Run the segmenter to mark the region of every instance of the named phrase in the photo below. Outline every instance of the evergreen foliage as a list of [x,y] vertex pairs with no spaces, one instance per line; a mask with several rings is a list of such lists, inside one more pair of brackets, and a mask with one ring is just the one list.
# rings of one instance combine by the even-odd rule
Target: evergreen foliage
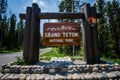
[[7,1],[8,0],[0,0],[0,51],[1,53],[3,49],[3,51],[6,50],[10,50],[11,52],[11,50],[15,51],[21,49],[22,48],[23,40],[24,26],[25,26],[23,21],[21,19],[17,24],[17,19],[15,14],[10,14],[10,16],[8,19],[6,13],[8,7],[6,6],[8,6]]
[[[74,12],[75,10],[75,8],[73,8],[75,4],[74,3],[75,0],[62,0],[58,7],[59,7],[59,12]],[[59,52],[65,54],[73,55],[73,46],[59,46],[61,47],[57,47],[59,48]],[[61,19],[63,20],[59,20],[59,22],[73,22],[76,20],[70,19]],[[75,55],[77,55],[79,52],[81,46],[74,46],[75,48],[74,47],[75,51]],[[76,21],[80,23],[80,21],[78,20]],[[81,5],[76,5],[79,6]],[[82,32],[81,31],[81,33],[82,33]]]
[[98,33],[99,43],[99,47],[101,55],[107,56],[108,57],[112,57],[116,58],[117,56],[119,59],[120,55],[120,3],[116,0],[109,1],[105,2],[104,0],[97,0],[96,3],[97,9],[98,11],[101,15],[100,19],[98,21]]
[[[0,52],[4,52],[9,50],[10,51],[15,51],[19,50],[18,51],[23,48],[24,31],[25,24],[26,23],[22,20],[17,21],[17,18],[15,14],[13,13],[11,13],[9,18],[7,17],[6,12],[8,7],[7,0],[0,0]],[[42,45],[43,40],[42,39],[42,35],[40,35],[40,44],[41,48],[45,47]]]
[[4,34],[4,30],[6,23],[7,15],[6,17],[7,4],[7,0],[0,0],[0,48],[1,48],[3,44]]
[[[116,58],[120,58],[120,2],[119,4],[118,0],[112,0],[108,1],[104,0],[96,0],[95,4],[94,5],[97,9],[97,13],[98,11],[101,15],[101,17],[97,20],[98,22],[97,21],[98,32],[98,36],[99,48],[101,56],[111,57]],[[62,0],[59,6],[59,12],[70,12],[74,11],[74,8],[72,3],[76,1],[77,0]],[[59,47],[59,51],[62,53],[72,53],[72,48],[70,47]],[[68,20],[64,19],[66,20],[60,20],[58,21],[65,22],[71,22],[75,20]],[[78,5],[76,4],[74,3],[74,5]]]

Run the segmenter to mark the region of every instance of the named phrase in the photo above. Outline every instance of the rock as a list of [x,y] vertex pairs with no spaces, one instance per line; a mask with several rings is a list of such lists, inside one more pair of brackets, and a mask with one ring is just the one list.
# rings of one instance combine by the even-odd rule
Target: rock
[[114,67],[115,71],[120,71],[120,66],[116,66]]
[[16,65],[13,65],[9,67],[13,68],[16,68],[18,66]]
[[7,73],[5,74],[0,78],[1,80],[5,80],[7,76],[8,77],[10,74]]
[[97,79],[100,79],[98,80],[102,79],[102,75],[99,73],[94,74],[96,75]]
[[57,57],[52,57],[50,61],[50,62],[57,61]]
[[105,74],[107,73],[97,73],[98,78],[104,80],[108,78],[109,77]]
[[56,74],[54,78],[54,80],[65,80],[66,78],[67,77],[57,74]]
[[6,80],[19,80],[18,74],[16,77],[16,74],[11,74],[4,79]]
[[19,74],[14,74],[12,80],[19,80]]
[[31,80],[31,76],[32,77],[30,74],[26,76],[25,80]]
[[44,78],[44,80],[56,80],[54,79],[55,75],[46,74]]
[[39,74],[36,74],[36,80],[44,80],[44,76]]
[[101,65],[97,64],[95,64],[91,66],[95,67],[99,67]]
[[104,68],[106,68],[107,65],[105,64],[100,65]]
[[68,68],[69,70],[73,68],[73,66],[72,65],[68,65]]
[[20,69],[21,73],[27,73],[26,69]]
[[[62,70],[58,72],[67,73],[68,72],[68,68],[61,68]],[[58,70],[58,69],[57,68],[57,70]]]
[[54,77],[56,76],[52,75],[50,76],[50,80],[55,80]]
[[72,69],[73,73],[76,73],[78,71],[76,70],[78,69],[74,68]]
[[115,66],[120,66],[118,63],[115,63]]
[[101,72],[106,71],[106,69],[105,68],[101,68]]
[[107,73],[106,75],[110,78],[108,79],[113,79],[117,77],[116,75],[111,73]]
[[19,74],[19,80],[25,80],[28,74]]
[[[47,79],[46,77],[50,78],[50,75],[48,74],[41,74],[43,78],[43,80],[46,78]],[[48,80],[49,80],[49,79],[48,78]]]
[[38,74],[39,73],[39,69],[37,68],[32,70],[34,71],[33,72],[34,74]]
[[70,57],[57,57],[59,58],[55,57],[52,57],[50,61],[51,62],[71,62],[72,61]]
[[2,67],[0,65],[0,72],[2,72]]
[[0,79],[3,75],[0,71]]
[[55,69],[49,69],[49,73],[55,73],[56,72]]
[[115,76],[120,78],[120,71],[112,71],[114,72],[110,72],[115,75],[117,75]]
[[31,79],[29,80],[36,80],[36,74],[31,74]]
[[85,80],[84,75],[85,74],[79,74],[79,78],[81,79],[78,80]]
[[97,67],[95,67],[91,70],[94,72],[98,72],[99,71]]
[[71,80],[72,78],[72,74],[68,74],[66,78],[68,79],[66,80]]
[[116,68],[112,67],[109,67],[107,68],[109,72],[114,70]]
[[49,68],[44,68],[43,73],[49,73]]
[[99,79],[97,75],[95,74],[97,73],[91,73],[91,77],[92,75],[93,79],[98,80]]
[[79,74],[75,73],[73,74],[72,75],[72,79],[75,80],[79,80],[80,79]]
[[107,73],[105,72],[103,72],[101,73],[104,78],[107,79],[108,79]]
[[10,73],[10,69],[6,69],[5,68],[4,73]]
[[14,73],[18,74],[22,73],[21,72],[20,68],[16,68],[14,72]]

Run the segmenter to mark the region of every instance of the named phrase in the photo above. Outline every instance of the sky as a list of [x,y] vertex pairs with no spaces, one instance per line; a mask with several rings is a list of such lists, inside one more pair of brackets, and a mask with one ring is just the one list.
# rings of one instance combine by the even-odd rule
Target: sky
[[[58,7],[59,3],[63,0],[8,0],[8,9],[7,14],[10,15],[14,13],[17,17],[17,21],[20,19],[19,16],[20,13],[25,13],[26,11],[26,7],[31,7],[32,5],[32,3],[37,3],[40,8],[41,8],[41,12],[58,12]],[[56,22],[56,20],[41,20],[41,26],[42,26],[40,31],[41,31],[42,34],[43,30],[43,23],[45,22],[49,22],[47,21],[52,22]],[[80,0],[84,2],[91,3],[91,4],[96,1],[94,0]]]

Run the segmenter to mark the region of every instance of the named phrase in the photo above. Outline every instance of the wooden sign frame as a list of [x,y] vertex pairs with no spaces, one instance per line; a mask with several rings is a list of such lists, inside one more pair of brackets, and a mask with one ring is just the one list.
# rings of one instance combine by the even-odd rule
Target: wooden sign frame
[[99,12],[98,14],[95,7],[91,7],[89,3],[85,4],[83,7],[83,12],[72,13],[70,12],[64,13],[66,12],[61,13],[60,11],[60,13],[56,12],[48,13],[50,12],[44,12],[44,14],[36,3],[34,3],[33,2],[32,7],[27,7],[26,10],[26,14],[20,14],[20,18],[23,19],[25,19],[25,30],[24,35],[23,52],[23,57],[28,64],[34,64],[39,61],[39,50],[40,44],[39,46],[40,38],[40,20],[43,19],[82,19],[83,25],[83,31],[82,29],[83,34],[83,38],[84,44],[83,44],[85,52],[85,55],[84,53],[86,63],[89,64],[99,63],[100,61],[100,57],[98,45],[98,40],[97,29],[97,25],[90,25],[89,22],[88,18],[93,17],[95,17],[95,19],[99,18],[100,16]]

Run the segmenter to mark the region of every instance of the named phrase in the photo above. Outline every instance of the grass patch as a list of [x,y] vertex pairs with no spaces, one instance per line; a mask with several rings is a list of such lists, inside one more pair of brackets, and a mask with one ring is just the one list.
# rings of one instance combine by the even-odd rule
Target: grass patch
[[120,58],[116,58],[106,57],[105,56],[101,57],[102,60],[106,60],[111,62],[120,64]]
[[73,61],[78,60],[83,61],[84,59],[84,57],[82,56],[70,56],[72,60]]
[[84,50],[82,49],[78,52],[78,56],[83,57],[84,55]]
[[83,55],[84,55],[82,50],[78,52],[80,53],[75,56],[71,56],[67,54],[61,53],[59,53],[58,48],[53,48],[52,50],[39,56],[39,60],[48,60],[48,61],[53,57],[64,57],[69,56],[72,60],[73,61],[77,60],[75,59],[79,60],[83,60]]
[[77,52],[75,56],[70,56],[72,60],[72,61],[79,60],[83,61],[84,59],[84,50],[82,48],[79,52],[78,50],[78,54]]
[[44,59],[49,61],[52,57],[61,57],[68,56],[62,53],[58,53],[58,48],[53,48],[52,50],[39,56],[39,58],[40,60],[44,58]]
[[8,54],[14,52],[22,52],[24,50],[0,50],[0,54]]

